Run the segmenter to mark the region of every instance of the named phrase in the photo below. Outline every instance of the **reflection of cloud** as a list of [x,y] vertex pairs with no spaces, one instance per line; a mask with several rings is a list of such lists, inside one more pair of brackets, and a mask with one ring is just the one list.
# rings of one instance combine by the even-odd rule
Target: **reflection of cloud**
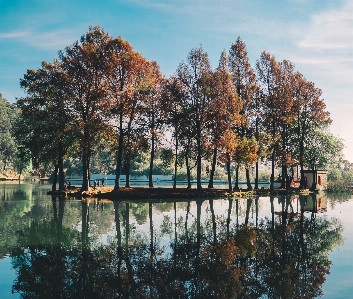
[[77,34],[75,34],[75,31],[66,29],[59,30],[50,32],[42,32],[42,33],[31,31],[17,31],[0,34],[0,39],[11,39],[19,41],[17,42],[22,42],[34,47],[42,49],[62,49],[66,46],[72,44],[77,38]]

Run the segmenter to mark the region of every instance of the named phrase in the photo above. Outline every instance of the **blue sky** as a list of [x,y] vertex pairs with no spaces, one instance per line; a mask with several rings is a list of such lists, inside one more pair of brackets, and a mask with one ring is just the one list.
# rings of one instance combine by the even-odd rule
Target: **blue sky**
[[275,56],[277,60],[288,59],[296,65],[296,69],[323,91],[323,97],[333,120],[331,132],[345,140],[346,147],[344,151],[345,157],[353,163],[353,136],[351,128],[353,119],[353,0],[246,0],[221,0],[217,1],[205,0],[103,0],[99,1],[87,0],[64,0],[60,1],[44,0],[0,0],[0,93],[11,102],[24,95],[18,83],[28,68],[39,68],[42,60],[51,61],[58,57],[57,52],[80,38],[88,29],[89,25],[99,25],[114,37],[120,36],[131,43],[135,50],[139,51],[148,59],[157,61],[166,77],[174,73],[179,63],[185,60],[190,50],[201,45],[208,52],[212,66],[216,68],[222,50],[228,51],[232,43],[240,36],[246,44],[253,67],[264,49]]

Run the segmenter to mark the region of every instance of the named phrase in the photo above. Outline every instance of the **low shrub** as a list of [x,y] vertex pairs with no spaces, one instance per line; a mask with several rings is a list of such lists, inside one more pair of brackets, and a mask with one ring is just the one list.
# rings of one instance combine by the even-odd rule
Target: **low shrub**
[[350,182],[349,182],[345,180],[334,180],[332,181],[328,181],[327,190],[327,192],[346,192],[351,191],[351,189]]

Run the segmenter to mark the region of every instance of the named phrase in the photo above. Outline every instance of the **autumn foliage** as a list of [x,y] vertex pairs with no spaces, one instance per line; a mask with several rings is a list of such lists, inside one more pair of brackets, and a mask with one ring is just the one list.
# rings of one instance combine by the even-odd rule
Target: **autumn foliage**
[[[101,28],[92,26],[81,39],[59,52],[59,57],[52,63],[43,62],[39,70],[28,70],[20,82],[27,96],[18,101],[18,106],[22,111],[22,120],[30,129],[22,134],[23,143],[41,163],[50,161],[61,173],[60,178],[64,177],[62,161],[65,157],[80,153],[83,167],[82,191],[89,190],[89,170],[93,147],[103,139],[108,140],[116,159],[116,178],[114,191],[118,192],[120,188],[120,174],[125,171],[128,187],[130,163],[140,151],[149,151],[150,157],[149,186],[153,187],[153,170],[156,147],[169,145],[174,163],[174,188],[180,160],[185,162],[188,173],[189,188],[191,168],[196,167],[197,190],[201,190],[202,172],[206,164],[209,169],[209,188],[213,188],[216,165],[223,164],[227,172],[230,190],[234,169],[237,175],[241,166],[246,170],[248,187],[252,189],[249,173],[251,167],[256,164],[256,177],[259,159],[272,162],[272,183],[275,165],[280,166],[284,177],[293,160],[303,168],[306,164],[305,147],[309,133],[330,123],[329,114],[321,97],[321,91],[294,69],[294,64],[286,60],[279,62],[269,53],[263,52],[256,64],[256,72],[251,68],[245,44],[239,37],[231,47],[229,53],[223,50],[217,68],[213,71],[206,51],[201,47],[190,50],[187,61],[181,63],[169,79],[162,75],[157,62],[148,60],[121,37],[113,38]],[[293,157],[289,164],[287,156]],[[62,181],[59,189],[64,188]]]

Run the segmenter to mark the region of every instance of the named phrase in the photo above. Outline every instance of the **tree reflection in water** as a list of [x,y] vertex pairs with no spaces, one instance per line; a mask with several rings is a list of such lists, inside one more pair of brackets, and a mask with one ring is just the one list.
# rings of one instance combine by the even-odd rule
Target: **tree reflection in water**
[[[294,199],[289,196],[270,197],[271,209],[270,217],[258,218],[259,198],[229,199],[228,210],[222,215],[216,215],[215,206],[218,200],[177,202],[162,205],[169,216],[158,222],[154,221],[156,203],[144,203],[114,202],[115,240],[103,245],[94,245],[89,236],[89,206],[82,200],[82,211],[81,232],[63,225],[64,201],[52,199],[54,215],[51,220],[33,221],[30,226],[19,234],[18,247],[12,251],[13,264],[18,276],[13,285],[13,291],[20,293],[23,298],[312,298],[322,295],[322,287],[331,265],[328,253],[342,242],[342,226],[337,219],[317,216],[317,195],[307,195]],[[131,214],[138,222],[147,224],[148,230],[140,233],[130,222]],[[178,216],[177,209],[179,205],[185,210],[184,216]],[[191,207],[196,204],[196,215],[192,215]],[[255,221],[251,221],[250,214],[255,212]],[[295,212],[295,204],[300,208]]]

